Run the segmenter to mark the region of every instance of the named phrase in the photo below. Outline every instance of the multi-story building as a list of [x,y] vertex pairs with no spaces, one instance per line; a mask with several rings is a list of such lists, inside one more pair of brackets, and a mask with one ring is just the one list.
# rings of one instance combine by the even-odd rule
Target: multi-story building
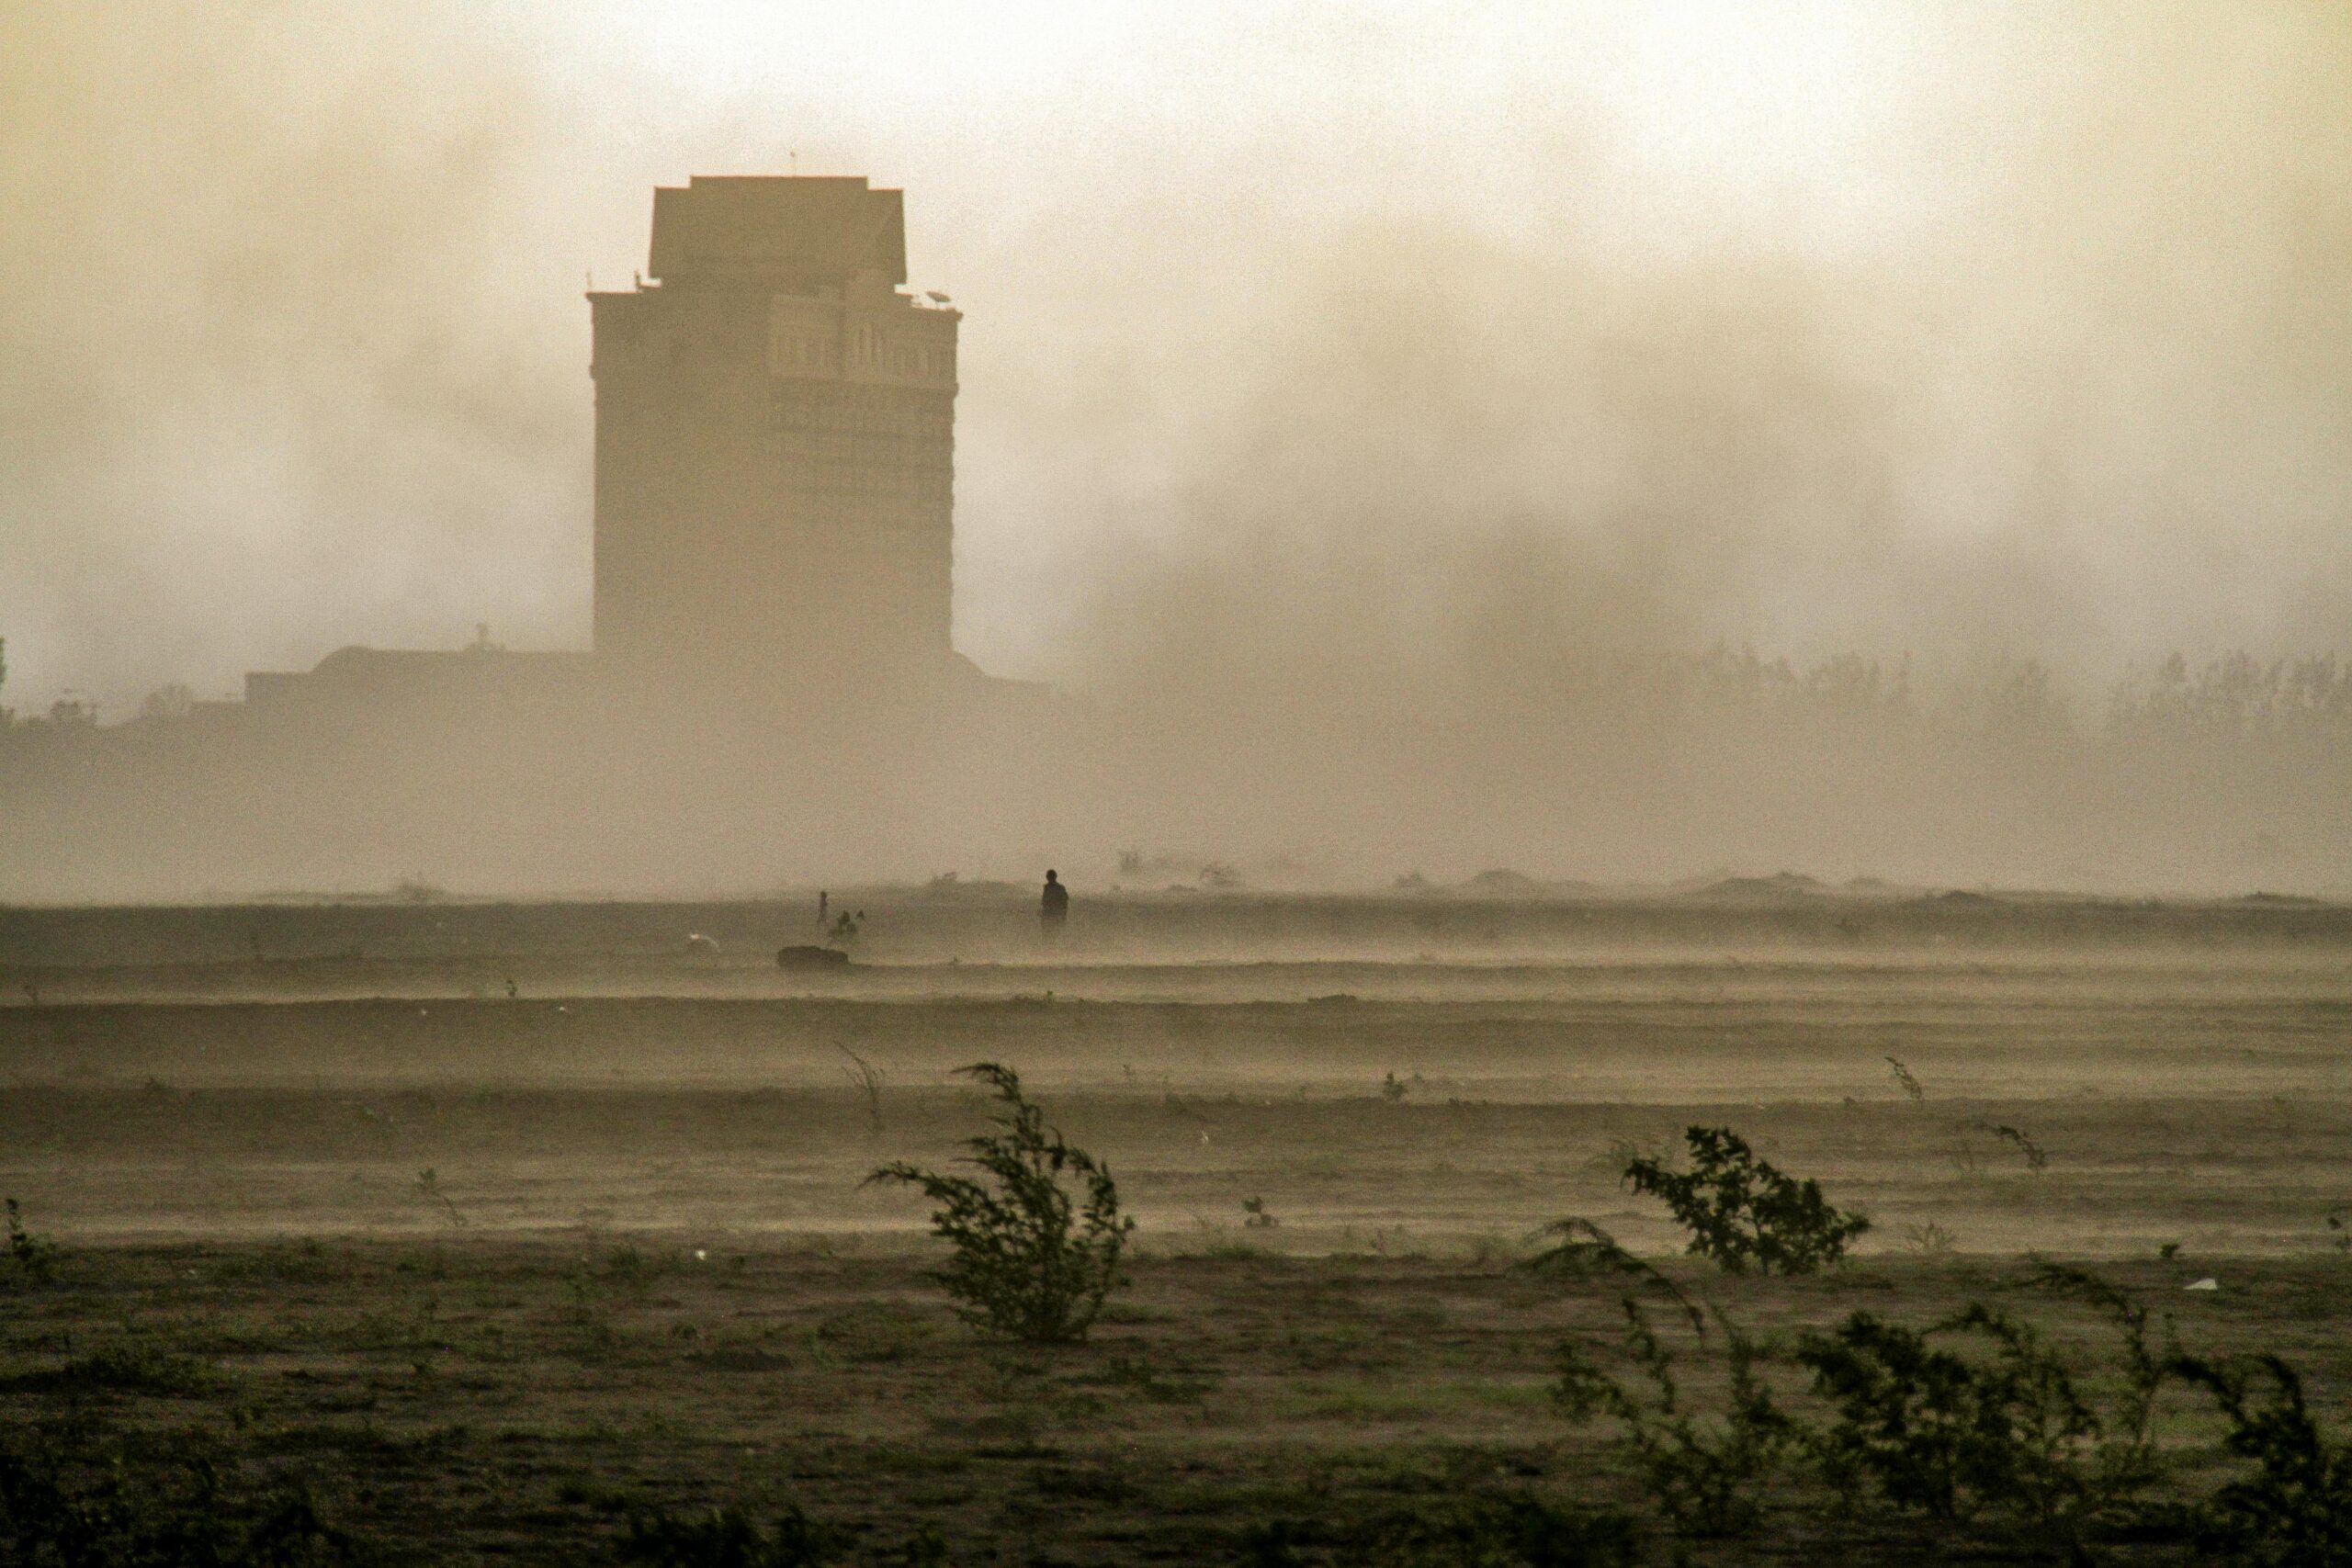
[[656,191],[648,276],[629,291],[591,293],[595,394],[594,649],[598,662],[620,676],[741,690],[808,681],[927,681],[957,666],[951,649],[953,426],[959,312],[908,293],[901,191],[869,188],[864,177],[699,177]]

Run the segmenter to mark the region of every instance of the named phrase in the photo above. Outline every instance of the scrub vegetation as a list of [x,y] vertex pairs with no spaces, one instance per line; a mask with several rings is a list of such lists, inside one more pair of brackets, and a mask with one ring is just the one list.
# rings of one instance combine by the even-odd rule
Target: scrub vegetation
[[[1863,947],[1810,909],[1719,911],[1699,943],[1547,949],[1544,912],[1439,903],[1429,959],[1351,953],[1250,966],[1159,962],[872,965],[816,978],[783,977],[748,939],[692,963],[514,949],[356,966],[287,911],[220,912],[224,948],[320,955],[127,966],[1,964],[0,1052],[0,1178],[16,1199],[0,1278],[0,1562],[824,1564],[836,1568],[1162,1562],[1309,1565],[2335,1562],[2346,1555],[2352,1371],[2335,1153],[2352,1131],[2341,1049],[2347,940],[2321,934],[2244,941],[2224,911],[2201,942],[1919,944],[1867,936],[1874,906],[1849,902]],[[1988,1157],[1956,1161],[1950,1134],[1974,1127]],[[866,893],[876,932],[904,928],[899,910]]]

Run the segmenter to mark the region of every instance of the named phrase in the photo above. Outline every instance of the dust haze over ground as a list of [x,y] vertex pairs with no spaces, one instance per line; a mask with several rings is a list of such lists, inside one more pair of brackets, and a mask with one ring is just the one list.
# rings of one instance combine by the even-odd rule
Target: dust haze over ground
[[[1812,1466],[1828,1415],[1787,1347],[1860,1312],[1917,1329],[1988,1305],[2111,1410],[2113,1325],[2038,1282],[2051,1259],[2097,1271],[2192,1354],[2282,1356],[2340,1460],[2352,1394],[2343,1149],[2352,1132],[2352,26],[2339,6],[1660,4],[1633,7],[476,6],[11,8],[0,26],[0,627],[21,713],[79,687],[124,717],[152,686],[309,666],[338,645],[581,647],[588,621],[590,392],[583,273],[612,288],[643,259],[647,189],[702,172],[863,173],[907,190],[915,278],[965,308],[957,437],[958,642],[988,671],[1063,685],[922,707],[579,682],[556,722],[487,702],[446,720],[295,707],[254,743],[224,714],[0,729],[0,1416],[10,1548],[63,1495],[106,1529],[171,1503],[182,1459],[205,1508],[293,1495],[387,1563],[614,1562],[644,1521],[745,1509],[786,1562],[1009,1563],[2211,1562],[2199,1508],[2256,1469],[2192,1389],[2151,1405],[2152,1498],[2058,1542],[1998,1500],[1939,1519]],[[1137,1220],[1124,1283],[1087,1342],[1042,1349],[973,1337],[939,1291],[925,1201],[865,1179],[884,1160],[949,1168],[987,1124],[966,1065],[1011,1065]],[[1572,1216],[1615,1235],[1645,1279],[1759,1336],[1762,1384],[1807,1435],[1764,1474],[1746,1531],[1688,1530],[1623,1427],[1563,1409],[1570,1351],[1618,1373],[1630,1280],[1527,1268]],[[1802,1279],[1718,1272],[1627,1170],[1713,1126],[1872,1222],[1846,1262]],[[1708,1477],[1733,1417],[1723,1353],[1661,1311]],[[1054,863],[1075,890],[1067,928],[1040,929],[1035,878]],[[2065,1422],[2032,1472],[2064,1475],[2095,1440]]]
[[[1858,1309],[1917,1326],[1984,1301],[2030,1325],[2072,1366],[2112,1373],[2111,1330],[2033,1282],[2051,1258],[2097,1272],[2196,1353],[2283,1355],[2330,1435],[2352,1410],[2352,1350],[2342,1327],[2351,909],[2278,897],[2200,905],[1727,886],[1679,897],[1575,899],[1510,890],[1351,897],[1163,893],[1080,897],[1057,941],[1041,940],[1028,886],[834,889],[866,919],[842,968],[782,970],[773,945],[817,938],[815,903],[400,904],[0,910],[0,1177],[39,1266],[0,1255],[12,1332],[0,1352],[0,1405],[69,1479],[119,1450],[133,1478],[201,1440],[223,1493],[292,1482],[388,1563],[615,1562],[630,1517],[798,1506],[844,1540],[828,1562],[1262,1562],[1250,1534],[1287,1519],[1299,1564],[1558,1562],[1538,1553],[1363,1555],[1334,1531],[1503,1497],[1627,1512],[1647,1562],[1898,1562],[2053,1561],[1996,1515],[1926,1522],[1849,1489],[1826,1504],[1801,1461],[1754,1478],[1761,1519],[1725,1537],[1677,1530],[1610,1426],[1571,1422],[1551,1397],[1564,1344],[1612,1355],[1623,1282],[1522,1268],[1565,1214],[1598,1222],[1670,1282],[1779,1343]],[[1073,1141],[1109,1162],[1135,1232],[1123,1288],[1086,1343],[1045,1350],[977,1338],[949,1314],[919,1197],[862,1180],[886,1158],[946,1168],[985,1122],[961,1065],[1008,1060]],[[1717,1273],[1621,1172],[1694,1125],[1724,1125],[1874,1223],[1849,1264],[1803,1279]],[[2170,1389],[2155,1420],[2164,1499],[2192,1499],[2249,1471],[2188,1390]],[[2210,1562],[2178,1513],[2098,1535],[2101,1562]],[[1720,1368],[1705,1346],[1677,1339],[1680,1389],[1702,1421],[1722,1412]],[[1783,1353],[1762,1374],[1796,1418],[1822,1416]]]
[[[20,709],[79,687],[119,716],[165,681],[216,693],[249,668],[303,668],[341,643],[454,647],[481,620],[510,646],[579,646],[585,635],[590,400],[580,281],[640,265],[646,187],[697,171],[860,171],[909,189],[917,283],[947,285],[971,314],[959,409],[957,638],[992,672],[1054,679],[1095,705],[1049,744],[1034,806],[977,823],[944,784],[879,834],[905,861],[774,874],[899,874],[1145,848],[1361,880],[1517,863],[1541,875],[1666,876],[1722,867],[2143,889],[2344,886],[2345,672],[2272,663],[2332,654],[2352,619],[2351,30],[2335,6],[1797,7],[1195,9],[1182,17],[890,9],[857,22],[722,6],[687,18],[518,5],[362,13],[153,6],[138,36],[57,10],[7,21],[6,350],[0,400],[0,627]],[[584,863],[539,878],[410,857],[435,877],[481,888],[637,885],[638,870]]]

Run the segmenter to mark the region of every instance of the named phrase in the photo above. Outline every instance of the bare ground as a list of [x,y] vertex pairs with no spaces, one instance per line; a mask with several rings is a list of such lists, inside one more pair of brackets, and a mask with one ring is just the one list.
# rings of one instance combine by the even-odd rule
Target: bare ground
[[[2278,1348],[2339,1424],[2352,1401],[2351,1264],[2327,1218],[2352,1204],[2352,942],[2332,913],[2025,908],[2005,928],[1977,908],[1535,913],[1253,906],[1243,922],[1280,962],[1234,963],[1187,903],[1152,952],[1148,905],[1058,955],[1019,951],[1002,910],[910,918],[849,975],[802,980],[765,962],[758,908],[695,912],[728,942],[718,959],[661,950],[676,911],[348,912],[13,912],[0,929],[0,1186],[64,1252],[57,1280],[10,1291],[0,1402],[19,1425],[80,1415],[125,1428],[230,1433],[253,1472],[300,1474],[389,1562],[601,1562],[632,1508],[797,1503],[848,1530],[861,1561],[889,1561],[931,1525],[958,1562],[1247,1562],[1249,1529],[1290,1520],[1307,1561],[1341,1561],[1349,1525],[1477,1495],[1643,1505],[1606,1434],[1566,1423],[1546,1392],[1562,1336],[1610,1337],[1616,1292],[1515,1272],[1534,1226],[1577,1213],[1667,1260],[1680,1236],[1616,1180],[1627,1154],[1669,1146],[1687,1122],[1725,1123],[1877,1222],[1855,1264],[1814,1281],[1732,1280],[1667,1264],[1762,1332],[1830,1323],[1856,1306],[1921,1323],[1969,1298],[2001,1301],[2095,1355],[2096,1325],[2029,1288],[2030,1253],[2085,1260],[2167,1313],[2191,1348]],[[928,1282],[921,1202],[858,1181],[881,1158],[950,1159],[982,1113],[952,1068],[982,1058],[1017,1066],[1073,1138],[1108,1158],[1141,1225],[1133,1286],[1090,1345],[1043,1356],[977,1341]],[[1758,1540],[1693,1545],[1702,1561],[1948,1561],[1953,1541],[1792,1491]],[[101,1348],[193,1359],[148,1388],[72,1374]],[[2165,1429],[2191,1472],[2212,1465],[2213,1426],[2183,1396]],[[2160,1542],[2114,1551],[2186,1562]]]

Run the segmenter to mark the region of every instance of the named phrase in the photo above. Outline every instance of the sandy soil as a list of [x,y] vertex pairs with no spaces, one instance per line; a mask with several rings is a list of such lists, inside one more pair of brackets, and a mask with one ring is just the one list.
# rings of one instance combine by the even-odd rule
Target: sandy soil
[[[789,906],[6,911],[0,936],[0,1186],[65,1253],[58,1281],[14,1286],[1,1395],[23,1419],[93,1406],[127,1424],[233,1428],[254,1467],[302,1474],[395,1561],[599,1561],[631,1507],[798,1500],[853,1533],[859,1561],[889,1562],[928,1523],[964,1562],[1244,1562],[1252,1525],[1298,1520],[1307,1561],[1333,1561],[1329,1519],[1501,1488],[1640,1505],[1619,1459],[1552,1410],[1545,1387],[1562,1334],[1607,1334],[1616,1292],[1515,1273],[1538,1225],[1582,1213],[1663,1259],[1681,1236],[1616,1179],[1629,1154],[1668,1148],[1688,1122],[1724,1123],[1877,1222],[1852,1266],[1815,1281],[1728,1280],[1671,1264],[1761,1330],[1829,1322],[1858,1304],[1921,1322],[1971,1296],[2024,1302],[2062,1337],[2092,1325],[2024,1289],[2030,1252],[2088,1261],[2165,1308],[2199,1348],[2281,1348],[2338,1417],[2352,1396],[2351,1265],[2327,1219],[2352,1213],[2352,924],[2334,909],[1811,899],[1782,908],[1246,900],[1132,899],[1041,953],[1012,901],[891,902],[876,892],[856,969],[817,976],[779,973],[766,953],[803,935]],[[1074,1139],[1107,1158],[1139,1224],[1134,1287],[1091,1346],[1042,1358],[976,1342],[925,1280],[924,1206],[859,1180],[880,1159],[950,1160],[984,1110],[953,1069],[981,1058],[1014,1065]],[[1928,1548],[1881,1520],[1825,1517],[1793,1501],[1760,1540],[1701,1546],[1702,1559],[1803,1561],[1829,1549],[1903,1561]],[[189,1355],[202,1374],[170,1391],[77,1391],[43,1379],[97,1344]],[[2191,1465],[2210,1463],[2211,1433],[2181,1411],[2175,1434]],[[685,953],[682,929],[717,935],[720,952]]]

